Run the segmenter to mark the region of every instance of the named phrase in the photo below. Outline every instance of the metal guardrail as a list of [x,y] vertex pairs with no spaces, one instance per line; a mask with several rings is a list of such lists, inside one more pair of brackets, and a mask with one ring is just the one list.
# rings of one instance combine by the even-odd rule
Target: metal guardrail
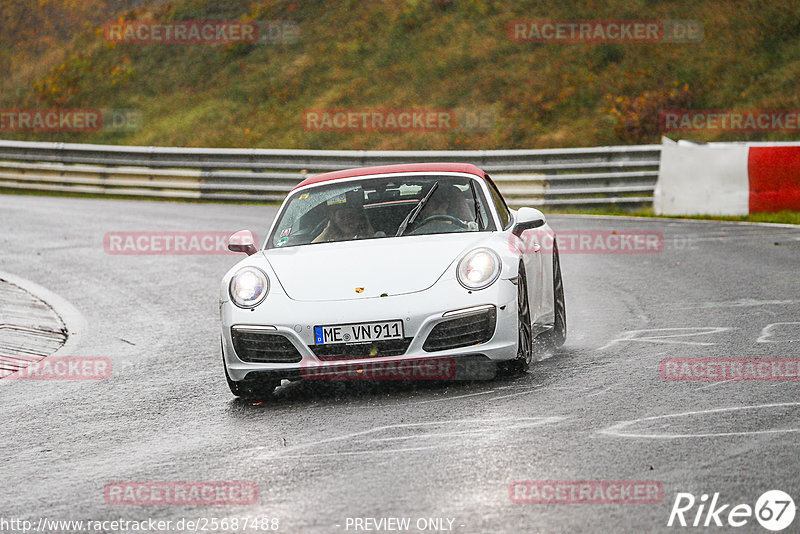
[[11,141],[0,141],[0,189],[101,194],[150,198],[196,199],[223,201],[281,201],[292,187],[310,174],[354,167],[413,162],[472,162],[490,173],[511,206],[637,206],[652,205],[661,149],[660,145],[527,150],[461,151],[357,151],[143,147]]

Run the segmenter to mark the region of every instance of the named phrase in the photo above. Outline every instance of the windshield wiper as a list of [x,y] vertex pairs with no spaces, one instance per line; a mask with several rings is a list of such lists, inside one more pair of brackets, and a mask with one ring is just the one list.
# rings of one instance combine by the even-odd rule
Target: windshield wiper
[[423,208],[438,186],[438,181],[435,181],[428,193],[425,196],[409,213],[402,222],[399,227],[396,237],[400,237],[406,229],[408,225],[412,224]]
[[475,221],[478,225],[478,230],[480,231],[483,225],[482,216],[479,209],[479,204],[476,190],[474,182],[470,182],[470,187],[472,194],[475,211]]

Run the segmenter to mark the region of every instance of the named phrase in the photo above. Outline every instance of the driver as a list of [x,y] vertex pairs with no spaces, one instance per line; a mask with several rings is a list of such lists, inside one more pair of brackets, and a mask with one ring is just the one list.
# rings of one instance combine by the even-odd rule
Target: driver
[[327,200],[328,222],[323,230],[312,242],[313,243],[350,240],[373,237],[374,231],[367,218],[363,208],[363,193],[359,190],[353,190]]
[[[444,215],[464,221],[470,220],[469,209],[463,194],[457,186],[450,184],[439,185],[423,209],[418,220],[423,221],[436,215]],[[450,224],[454,224],[443,217],[440,221]]]

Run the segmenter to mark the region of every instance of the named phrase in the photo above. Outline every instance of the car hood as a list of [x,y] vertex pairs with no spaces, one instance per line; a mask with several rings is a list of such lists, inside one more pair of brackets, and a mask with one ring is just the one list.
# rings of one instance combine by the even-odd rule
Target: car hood
[[453,262],[459,258],[460,254],[486,240],[489,234],[483,232],[418,236],[409,236],[334,243],[324,243],[269,250],[263,252],[288,297],[300,301],[322,301],[363,299],[404,294],[422,291],[432,286]]

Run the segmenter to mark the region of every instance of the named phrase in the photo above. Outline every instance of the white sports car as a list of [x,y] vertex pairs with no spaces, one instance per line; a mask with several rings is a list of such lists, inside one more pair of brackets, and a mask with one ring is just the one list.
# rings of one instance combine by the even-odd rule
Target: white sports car
[[[249,254],[223,277],[220,290],[223,362],[228,385],[235,396],[252,397],[267,395],[285,379],[321,378],[336,379],[467,379],[485,375],[485,368],[526,371],[537,348],[561,346],[566,338],[566,314],[558,253],[553,234],[541,212],[531,208],[509,209],[489,175],[471,164],[442,163],[393,165],[332,172],[308,178],[293,189],[280,208],[260,251],[250,230],[238,232],[229,239],[230,250]],[[545,236],[553,249],[540,246]]]

